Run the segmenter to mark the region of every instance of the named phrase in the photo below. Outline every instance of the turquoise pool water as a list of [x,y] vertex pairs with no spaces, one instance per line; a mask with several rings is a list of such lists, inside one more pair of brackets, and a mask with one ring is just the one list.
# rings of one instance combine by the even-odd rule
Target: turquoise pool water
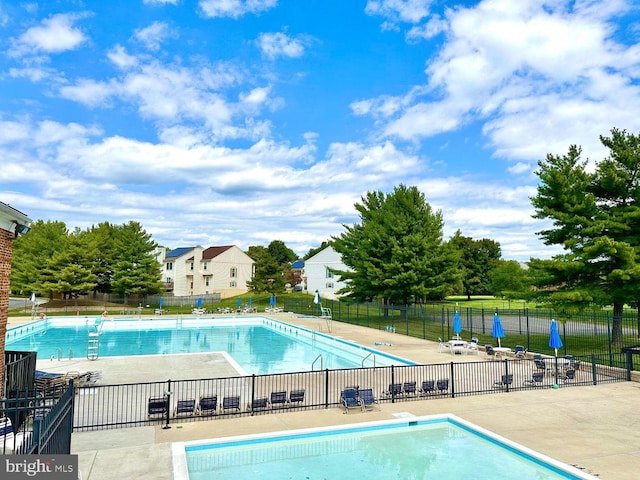
[[336,369],[361,367],[366,356],[365,366],[371,366],[374,351],[376,365],[407,364],[411,362],[311,331],[261,317],[226,317],[219,319],[157,319],[149,320],[127,319],[101,321],[95,318],[53,317],[47,320],[9,329],[6,338],[6,350],[38,351],[38,359],[62,356],[67,359],[70,354],[75,358],[86,358],[89,332],[99,330],[100,345],[99,352],[100,357],[220,352],[228,352],[247,374],[281,373],[312,370],[312,363],[316,369],[323,368]]
[[596,479],[577,469],[536,453],[453,416],[441,416],[399,421],[377,422],[372,424],[311,430],[304,433],[289,432],[276,436],[254,436],[218,443],[193,443],[174,446],[174,478],[178,480],[230,479],[251,478],[269,479],[340,480],[346,478],[369,479],[428,479],[511,478],[545,480],[564,479]]

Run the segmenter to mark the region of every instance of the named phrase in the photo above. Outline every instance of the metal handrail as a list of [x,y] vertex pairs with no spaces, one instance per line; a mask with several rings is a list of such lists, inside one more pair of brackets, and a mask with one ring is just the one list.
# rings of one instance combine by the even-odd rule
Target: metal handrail
[[375,359],[376,358],[374,352],[370,352],[368,355],[363,358],[361,365],[363,368],[365,362],[369,357],[373,355],[373,366],[375,367],[376,364]]
[[320,370],[324,369],[323,368],[323,357],[320,353],[312,363],[311,369],[312,371],[316,369],[314,367],[317,361],[320,360]]

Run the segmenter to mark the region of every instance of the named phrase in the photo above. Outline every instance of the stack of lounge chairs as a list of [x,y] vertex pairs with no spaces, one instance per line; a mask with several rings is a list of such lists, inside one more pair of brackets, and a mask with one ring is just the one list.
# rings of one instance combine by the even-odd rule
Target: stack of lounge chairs
[[102,378],[102,373],[98,371],[78,372],[54,373],[36,370],[34,383],[37,390],[45,393],[58,391],[64,389],[73,380],[75,387],[91,386],[95,384],[98,380]]

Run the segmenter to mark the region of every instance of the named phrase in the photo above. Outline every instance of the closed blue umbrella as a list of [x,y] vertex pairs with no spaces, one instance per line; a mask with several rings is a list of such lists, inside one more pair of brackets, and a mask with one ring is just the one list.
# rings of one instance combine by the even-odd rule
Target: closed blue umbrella
[[163,297],[160,297],[159,302],[159,308],[162,309],[163,305]]
[[453,321],[453,330],[456,335],[460,334],[462,330],[461,322],[459,312],[455,310]]
[[200,297],[198,297],[196,305],[197,308],[201,308],[202,306],[202,298]]
[[550,332],[549,347],[554,348],[555,352],[555,356],[557,357],[558,348],[562,348],[563,344],[560,337],[556,321],[552,318],[550,328]]
[[252,303],[252,298],[250,295],[248,302],[249,306],[252,307],[253,301]]
[[241,297],[238,297],[237,302],[237,306],[240,307],[241,307],[242,304]]
[[277,305],[277,301],[276,294],[273,294],[273,306],[275,307]]
[[497,339],[498,341],[498,347],[501,347],[501,340],[505,335],[501,322],[499,315],[496,312],[494,315],[494,320],[492,330],[492,337]]
[[269,303],[270,307],[273,307],[274,305],[274,297],[272,293],[270,296],[270,299]]

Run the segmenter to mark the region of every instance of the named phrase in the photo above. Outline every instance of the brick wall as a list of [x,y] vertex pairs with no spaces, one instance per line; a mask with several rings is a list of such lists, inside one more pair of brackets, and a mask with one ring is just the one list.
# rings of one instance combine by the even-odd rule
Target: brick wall
[[12,246],[14,237],[13,233],[0,228],[0,366],[3,366],[0,369],[0,397],[3,397],[4,379],[4,366],[5,338],[6,334],[8,317],[8,310],[10,291],[9,285],[11,269]]

